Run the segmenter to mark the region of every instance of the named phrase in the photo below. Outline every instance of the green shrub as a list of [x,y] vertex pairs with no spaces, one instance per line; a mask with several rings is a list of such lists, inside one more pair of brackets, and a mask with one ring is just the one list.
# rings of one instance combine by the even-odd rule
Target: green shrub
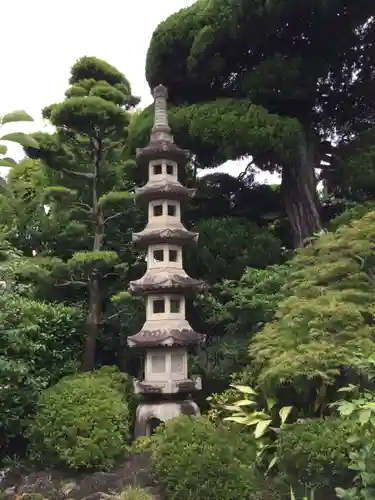
[[40,392],[55,383],[63,376],[76,370],[75,362],[77,354],[81,349],[82,338],[81,327],[83,320],[81,312],[76,309],[58,304],[52,304],[35,301],[13,294],[3,292],[0,297],[0,450],[4,450],[14,438],[18,438],[24,434],[25,421],[34,411]]
[[118,497],[118,500],[152,500],[153,498],[145,489],[138,487],[126,487],[128,488],[124,489]]
[[334,499],[333,491],[336,486],[341,486],[350,482],[352,475],[348,470],[350,445],[346,442],[353,432],[353,424],[336,417],[328,417],[324,419],[316,419],[285,426],[280,433],[277,446],[278,466],[281,475],[286,476],[293,486],[296,485],[296,493],[298,484],[310,488],[318,488],[321,492],[317,491],[316,498],[329,498],[330,493]]
[[192,418],[188,417],[182,417],[168,421],[165,425],[158,428],[151,439],[150,454],[154,470],[157,478],[164,487],[169,500],[237,500],[241,499],[252,500],[258,498],[257,485],[255,470],[255,448],[254,443],[249,434],[236,432],[224,427],[217,427],[205,417]]
[[125,451],[130,437],[130,419],[129,404],[125,397],[130,395],[130,382],[127,376],[112,368],[106,367],[92,373],[84,373],[63,378],[54,386],[43,393],[38,404],[36,414],[30,425],[28,435],[30,439],[32,455],[45,463],[58,465],[63,464],[73,468],[110,468]]

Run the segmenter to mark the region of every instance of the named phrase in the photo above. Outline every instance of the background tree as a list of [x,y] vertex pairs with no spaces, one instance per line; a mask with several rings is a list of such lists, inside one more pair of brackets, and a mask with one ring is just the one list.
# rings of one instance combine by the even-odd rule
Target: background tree
[[[103,286],[121,278],[130,263],[121,264],[121,253],[128,253],[127,248],[121,248],[121,241],[106,242],[106,236],[112,222],[119,217],[126,226],[127,241],[137,219],[129,190],[133,187],[126,170],[130,168],[122,156],[127,138],[127,129],[130,119],[129,110],[140,101],[131,95],[130,84],[120,72],[104,61],[91,57],[83,57],[72,67],[69,88],[63,102],[49,106],[43,110],[43,116],[49,119],[57,131],[52,135],[40,133],[36,135],[40,145],[40,150],[26,149],[30,157],[40,159],[50,171],[50,184],[44,191],[44,204],[49,206],[48,218],[52,219],[60,216],[62,208],[67,212],[69,221],[67,230],[74,233],[77,247],[63,266],[54,266],[58,286],[87,287],[88,295],[88,306],[85,343],[82,365],[83,370],[92,370],[95,365],[95,346],[101,330],[104,294]],[[87,236],[90,242],[84,249],[80,244],[84,241],[87,245]]]
[[281,242],[268,227],[262,228],[245,218],[223,216],[219,218],[202,218],[196,223],[195,229],[199,234],[198,244],[187,252],[186,268],[209,284],[213,285],[226,279],[233,280],[239,280],[243,275],[247,267],[262,268],[272,264],[280,263],[282,259]]
[[[0,137],[0,141],[11,142],[18,144],[24,147],[29,147],[38,148],[38,144],[36,140],[28,134],[21,132],[14,132],[12,133],[8,133]],[[32,122],[33,118],[23,110],[18,110],[9,113],[0,118],[0,131],[4,126],[4,125],[21,122]],[[18,163],[15,160],[6,156],[8,149],[5,144],[0,144],[0,166],[5,167],[12,167]]]
[[374,199],[375,195],[375,127],[372,127],[335,148],[331,168],[326,171],[324,176],[330,193],[337,199],[341,199],[348,203],[363,202],[367,200]]
[[[375,59],[373,44],[375,27],[373,3],[369,0],[354,3],[313,1],[305,2],[275,0],[268,2],[216,0],[209,2],[195,2],[192,6],[172,15],[155,30],[148,53],[146,71],[150,86],[162,83],[168,87],[172,104],[178,105],[173,128],[180,144],[193,150],[200,166],[211,166],[250,154],[259,168],[281,172],[283,200],[293,233],[294,247],[301,246],[303,240],[321,229],[320,209],[316,189],[315,170],[326,157],[326,141],[334,133],[343,139],[368,126],[374,116],[371,92],[373,81]],[[134,136],[143,135],[141,122],[134,129]],[[342,34],[332,39],[332,31]],[[174,72],[168,71],[173,62]]]
[[323,413],[339,386],[359,382],[362,369],[375,354],[374,333],[375,234],[375,211],[370,211],[358,219],[354,212],[352,221],[333,232],[322,234],[306,248],[300,250],[291,262],[291,272],[283,288],[284,298],[278,305],[275,319],[267,324],[253,339],[249,349],[251,366],[257,374],[257,382],[269,393],[278,392],[278,397],[290,398],[290,402],[311,416]]

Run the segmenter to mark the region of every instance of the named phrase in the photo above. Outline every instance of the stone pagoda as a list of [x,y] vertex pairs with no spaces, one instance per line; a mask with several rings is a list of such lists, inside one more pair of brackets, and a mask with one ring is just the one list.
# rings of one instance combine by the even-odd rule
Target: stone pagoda
[[135,381],[135,392],[143,396],[136,413],[135,437],[150,435],[159,423],[180,415],[196,415],[200,413],[198,406],[191,398],[191,394],[201,389],[201,377],[188,377],[188,352],[198,345],[205,337],[194,331],[186,319],[185,314],[186,295],[200,289],[204,286],[203,282],[192,278],[183,270],[182,247],[188,243],[197,241],[198,234],[185,229],[181,221],[181,202],[193,198],[195,190],[186,188],[179,182],[184,175],[186,163],[190,153],[175,146],[168,122],[167,107],[167,89],[163,86],[157,86],[154,91],[154,122],[149,143],[146,147],[137,150],[137,165],[148,173],[148,182],[142,187],[136,190],[136,198],[148,205],[148,224],[143,231],[133,234],[133,241],[147,249],[147,270],[143,277],[130,283],[130,290],[136,294],[144,294],[146,298],[146,321],[140,332],[128,338],[128,346],[141,348],[144,355],[143,379]]

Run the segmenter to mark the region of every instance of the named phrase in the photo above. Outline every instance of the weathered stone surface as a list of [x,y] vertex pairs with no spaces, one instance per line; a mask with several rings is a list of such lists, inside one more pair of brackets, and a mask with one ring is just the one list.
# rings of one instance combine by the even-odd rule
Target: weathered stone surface
[[204,335],[200,334],[192,329],[184,328],[180,329],[174,328],[170,329],[166,328],[150,330],[142,328],[142,330],[133,336],[128,337],[129,346],[140,346],[145,347],[149,346],[162,345],[168,340],[168,345],[180,345],[187,346],[191,344],[195,345],[201,342],[205,339]]
[[149,269],[142,278],[130,282],[129,288],[133,293],[138,294],[154,292],[154,293],[166,291],[173,292],[195,292],[201,290],[205,287],[205,283],[201,280],[198,280],[187,275],[187,273],[182,269]]

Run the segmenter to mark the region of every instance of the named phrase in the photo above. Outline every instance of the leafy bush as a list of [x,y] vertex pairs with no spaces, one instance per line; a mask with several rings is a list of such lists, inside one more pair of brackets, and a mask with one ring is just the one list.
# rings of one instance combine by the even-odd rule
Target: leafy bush
[[80,327],[82,323],[81,313],[75,309],[57,304],[38,302],[8,293],[2,293],[0,297],[0,434],[0,449],[4,449],[11,440],[23,434],[26,419],[33,411],[40,392],[52,384],[57,382],[61,376],[71,373],[76,370],[75,359],[80,350],[82,335]]
[[73,468],[110,468],[127,448],[127,443],[130,437],[130,419],[129,402],[126,398],[130,393],[130,382],[127,376],[112,368],[106,367],[92,373],[86,373],[65,377],[43,393],[38,404],[36,415],[30,424],[28,435],[30,439],[32,455],[37,458],[49,464],[63,464]]
[[224,427],[214,425],[207,419],[203,417],[192,418],[188,417],[182,417],[168,421],[164,426],[159,427],[151,438],[150,453],[155,473],[158,479],[165,489],[167,496],[170,500],[221,500],[258,499],[257,484],[254,464],[256,452],[254,442],[249,434],[236,432]]
[[118,497],[118,500],[152,500],[153,497],[144,489],[139,487],[126,487],[128,488],[124,489]]
[[327,498],[329,494],[333,494],[334,487],[349,483],[353,475],[348,472],[350,445],[346,442],[353,432],[353,423],[334,417],[310,420],[286,426],[282,428],[279,435],[277,452],[278,460],[278,468],[282,475],[287,476],[293,487],[298,484],[313,488],[318,487]]
[[319,235],[312,244],[298,250],[290,263],[292,271],[284,288],[289,295],[279,303],[275,319],[254,336],[249,347],[252,365],[258,376],[258,383],[274,393],[282,386],[288,386],[289,398],[293,392],[294,405],[307,413],[306,401],[313,390],[318,396],[314,402],[315,412],[323,410],[328,400],[320,396],[327,386],[334,386],[340,376],[340,383],[344,385],[348,382],[348,377],[342,367],[351,367],[350,379],[361,375],[358,366],[371,358],[375,358],[375,326],[373,320],[374,293],[373,278],[375,267],[375,210],[335,231]]
[[[351,449],[349,468],[356,473],[350,488],[345,488],[339,487],[335,489],[338,497],[344,500],[354,500],[361,498],[370,500],[375,498],[375,442],[374,438],[375,432],[375,395],[373,391],[361,391],[359,387],[352,386],[342,388],[341,392],[348,392],[349,401],[344,399],[332,404],[337,407],[340,415],[346,424],[351,422],[353,427],[353,432],[348,441]],[[369,360],[371,378],[373,378],[374,364],[373,360]]]

